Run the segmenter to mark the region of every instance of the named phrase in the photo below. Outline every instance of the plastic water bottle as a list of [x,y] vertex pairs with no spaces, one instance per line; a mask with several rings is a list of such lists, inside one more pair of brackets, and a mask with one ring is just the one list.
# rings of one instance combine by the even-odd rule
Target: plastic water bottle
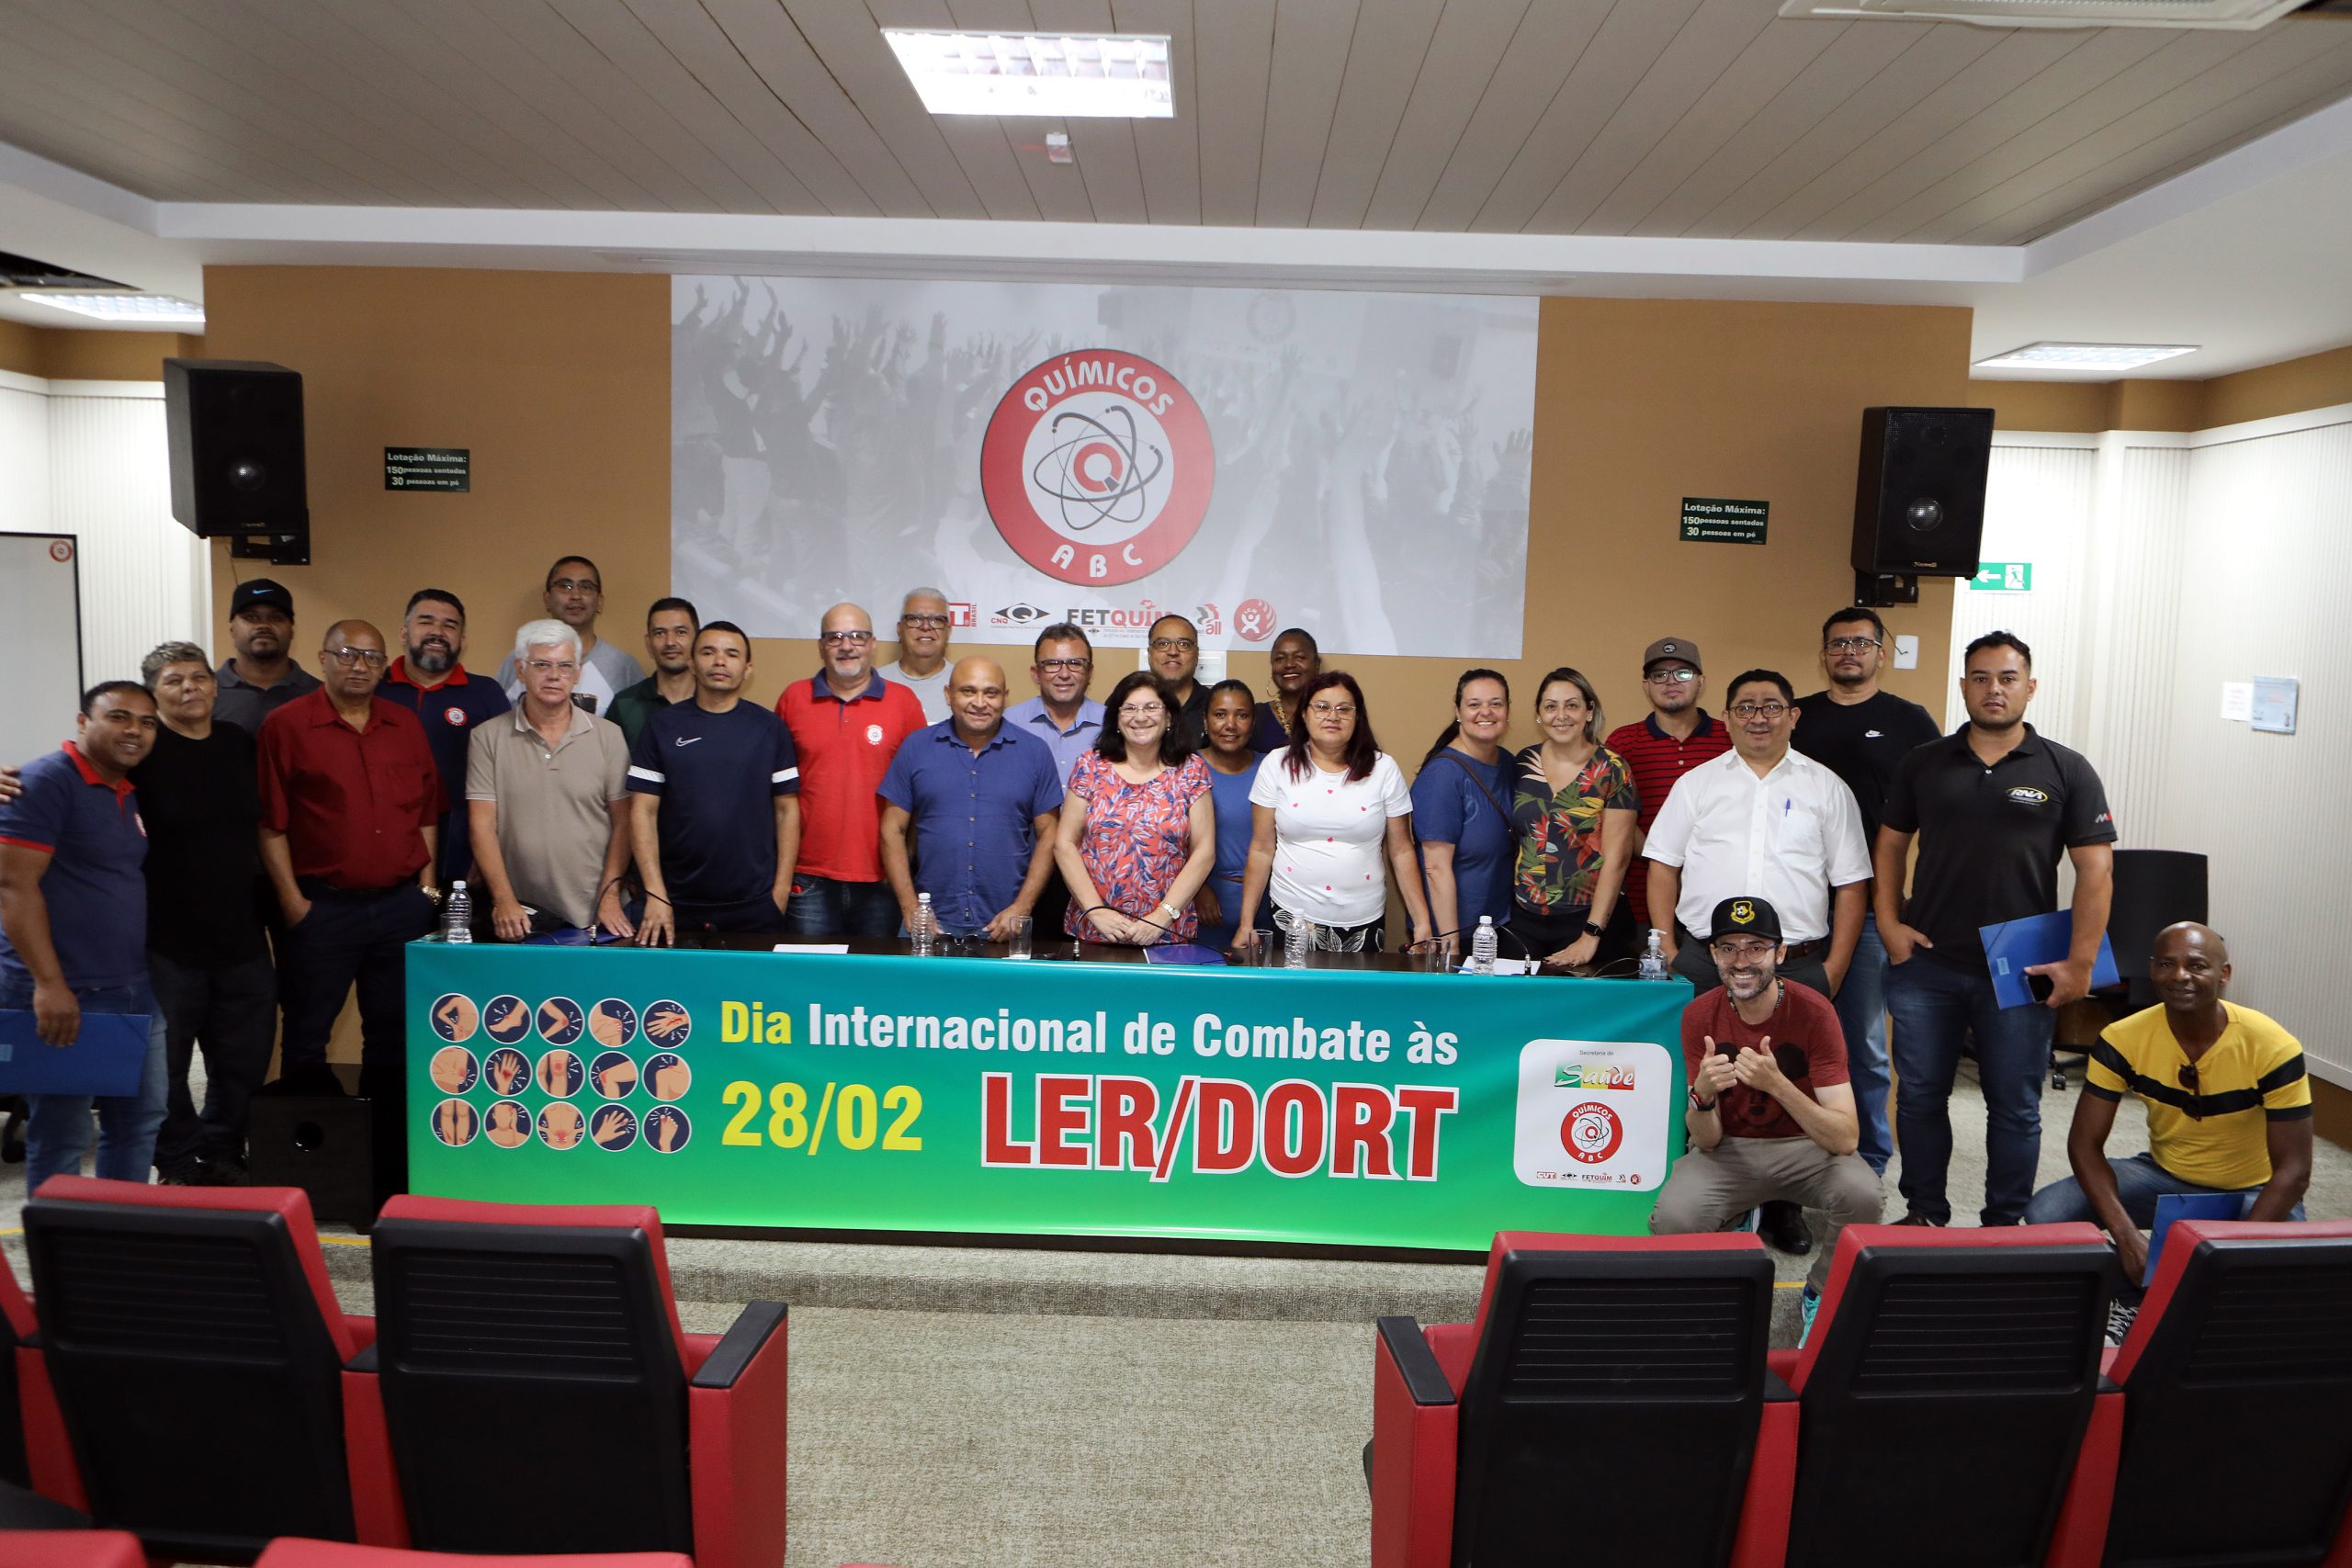
[[1482,915],[1473,939],[1470,969],[1474,975],[1489,976],[1494,975],[1498,948],[1498,934],[1491,916]]
[[1637,978],[1646,981],[1666,981],[1671,976],[1662,948],[1662,931],[1653,929],[1647,934],[1645,948],[1638,963]]
[[466,882],[461,878],[454,881],[445,895],[441,908],[441,935],[445,943],[470,943],[472,940],[470,927],[470,899]]
[[1306,967],[1306,954],[1308,947],[1307,921],[1294,916],[1284,923],[1283,939],[1283,967],[1302,970]]
[[935,956],[937,950],[937,924],[930,893],[919,893],[918,905],[910,927],[914,956]]

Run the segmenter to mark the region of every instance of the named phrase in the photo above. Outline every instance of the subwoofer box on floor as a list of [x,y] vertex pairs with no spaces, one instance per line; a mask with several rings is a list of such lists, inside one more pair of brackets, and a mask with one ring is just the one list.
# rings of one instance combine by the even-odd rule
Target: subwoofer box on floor
[[248,1167],[253,1185],[299,1187],[308,1194],[315,1220],[368,1226],[375,1217],[371,1124],[372,1102],[365,1098],[263,1095],[251,1100]]

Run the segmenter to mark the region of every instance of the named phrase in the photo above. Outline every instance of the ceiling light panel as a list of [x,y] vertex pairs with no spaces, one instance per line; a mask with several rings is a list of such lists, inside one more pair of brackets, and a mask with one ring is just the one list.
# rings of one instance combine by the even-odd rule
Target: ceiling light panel
[[936,115],[1163,118],[1174,118],[1170,66],[1170,38],[1164,35],[1005,34],[885,28],[882,32],[929,111]]
[[2133,344],[2041,342],[2019,347],[1975,363],[1973,368],[2073,371],[2099,370],[2128,370],[2197,351],[2197,345]]
[[201,306],[175,297],[150,294],[89,294],[28,291],[17,297],[69,312],[108,321],[132,321],[154,325],[202,325],[206,320]]

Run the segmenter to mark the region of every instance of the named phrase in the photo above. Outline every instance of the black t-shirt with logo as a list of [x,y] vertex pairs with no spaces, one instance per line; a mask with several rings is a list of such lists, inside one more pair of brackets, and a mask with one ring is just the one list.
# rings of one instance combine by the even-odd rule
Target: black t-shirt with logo
[[1911,750],[1941,738],[1935,719],[1919,705],[1882,691],[1857,704],[1840,705],[1825,690],[1798,699],[1797,706],[1802,716],[1791,733],[1794,749],[1830,769],[1850,788],[1860,808],[1867,841],[1874,840],[1887,788],[1898,763]]
[[2083,755],[2039,735],[2028,724],[2024,740],[1989,769],[1968,746],[1968,727],[1904,756],[1888,788],[1881,817],[1883,826],[1918,836],[1918,852],[1905,920],[1934,943],[1927,954],[1951,966],[1980,972],[1985,964],[1979,927],[2052,912],[2057,907],[2056,867],[2067,848],[2115,840],[2118,835],[2102,784]]

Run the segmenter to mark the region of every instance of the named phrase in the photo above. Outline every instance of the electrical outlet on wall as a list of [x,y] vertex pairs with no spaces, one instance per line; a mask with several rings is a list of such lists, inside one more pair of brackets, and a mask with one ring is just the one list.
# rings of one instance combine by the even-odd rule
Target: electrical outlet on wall
[[1894,639],[1894,667],[1899,670],[1912,670],[1918,668],[1919,651],[1919,637],[1915,635],[1897,635]]

